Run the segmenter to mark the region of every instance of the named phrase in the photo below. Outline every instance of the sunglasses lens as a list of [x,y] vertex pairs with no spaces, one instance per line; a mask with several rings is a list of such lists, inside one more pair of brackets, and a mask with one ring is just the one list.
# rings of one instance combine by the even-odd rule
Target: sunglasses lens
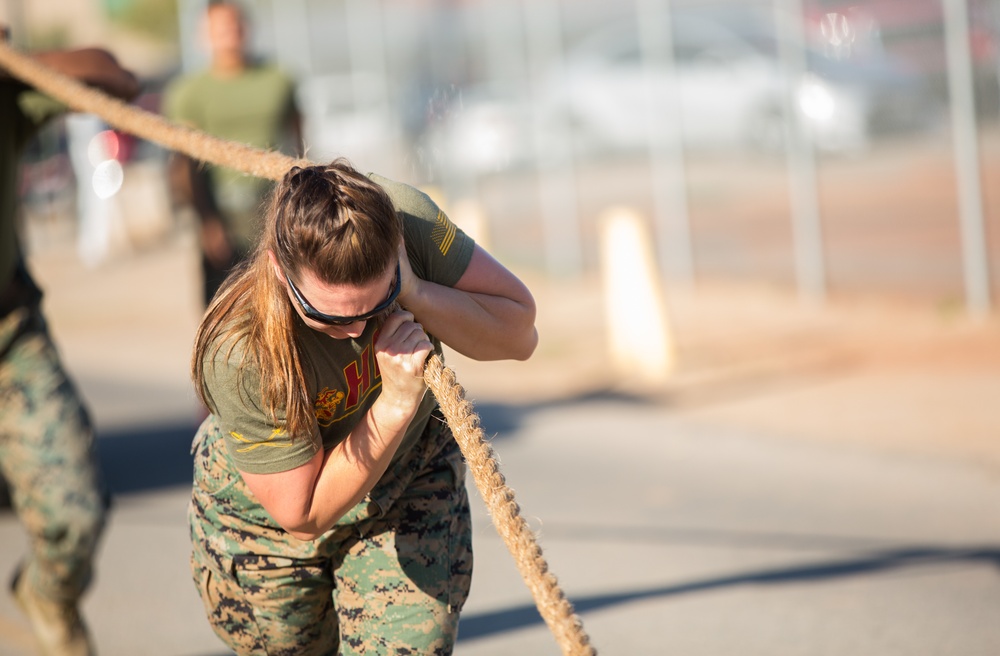
[[397,261],[395,281],[388,298],[377,307],[368,313],[351,317],[343,317],[323,314],[310,305],[286,272],[285,277],[291,290],[303,313],[308,318],[322,324],[334,326],[345,326],[360,322],[374,319],[381,322],[399,306],[395,302],[401,290],[401,280],[400,265]]

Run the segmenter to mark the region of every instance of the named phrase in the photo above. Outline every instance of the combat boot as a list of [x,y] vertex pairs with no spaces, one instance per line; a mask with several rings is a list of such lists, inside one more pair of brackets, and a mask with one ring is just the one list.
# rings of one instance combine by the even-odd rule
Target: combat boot
[[37,640],[46,656],[94,656],[95,652],[76,604],[56,602],[39,596],[30,585],[26,576],[19,571],[15,575],[11,585],[14,600],[30,621]]

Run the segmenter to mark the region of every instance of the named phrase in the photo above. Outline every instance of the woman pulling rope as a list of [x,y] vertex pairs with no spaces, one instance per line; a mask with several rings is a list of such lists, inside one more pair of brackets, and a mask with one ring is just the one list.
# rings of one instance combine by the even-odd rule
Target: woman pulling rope
[[200,325],[192,367],[197,389],[212,413],[198,431],[191,521],[194,540],[193,570],[214,629],[237,652],[331,653],[373,653],[451,653],[471,573],[469,511],[463,483],[464,454],[501,535],[515,558],[541,612],[566,654],[593,654],[581,624],[551,574],[506,485],[463,392],[439,358],[441,341],[476,359],[527,358],[535,348],[534,301],[522,282],[457,229],[429,199],[409,186],[355,171],[343,160],[319,167],[211,138],[121,103],[59,76],[0,44],[0,66],[79,110],[100,114],[108,124],[200,159],[280,181],[266,213],[263,234],[254,256],[227,280]]

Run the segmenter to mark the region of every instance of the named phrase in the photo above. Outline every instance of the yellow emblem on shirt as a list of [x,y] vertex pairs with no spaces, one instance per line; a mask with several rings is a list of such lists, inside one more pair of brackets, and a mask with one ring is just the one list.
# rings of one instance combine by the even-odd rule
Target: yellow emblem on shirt
[[322,425],[327,426],[332,422],[337,406],[345,399],[345,393],[339,390],[332,390],[328,388],[324,388],[317,396],[314,402],[314,410],[317,420]]
[[280,435],[284,435],[285,431],[281,429],[275,428],[267,439],[262,442],[254,442],[246,438],[241,434],[234,431],[230,431],[230,435],[236,440],[243,443],[251,445],[249,446],[236,449],[238,453],[244,453],[252,451],[258,447],[285,448],[292,446],[290,441],[282,443],[277,443],[273,441]]

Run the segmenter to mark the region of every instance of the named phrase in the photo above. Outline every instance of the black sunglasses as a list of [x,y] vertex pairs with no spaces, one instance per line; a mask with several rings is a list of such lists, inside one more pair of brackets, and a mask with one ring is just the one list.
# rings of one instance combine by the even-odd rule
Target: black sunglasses
[[306,317],[321,324],[336,326],[344,326],[371,319],[389,310],[400,293],[401,287],[400,265],[397,260],[394,287],[386,299],[373,310],[357,316],[338,316],[325,314],[320,312],[310,305],[298,289],[286,272],[284,274],[291,290]]

